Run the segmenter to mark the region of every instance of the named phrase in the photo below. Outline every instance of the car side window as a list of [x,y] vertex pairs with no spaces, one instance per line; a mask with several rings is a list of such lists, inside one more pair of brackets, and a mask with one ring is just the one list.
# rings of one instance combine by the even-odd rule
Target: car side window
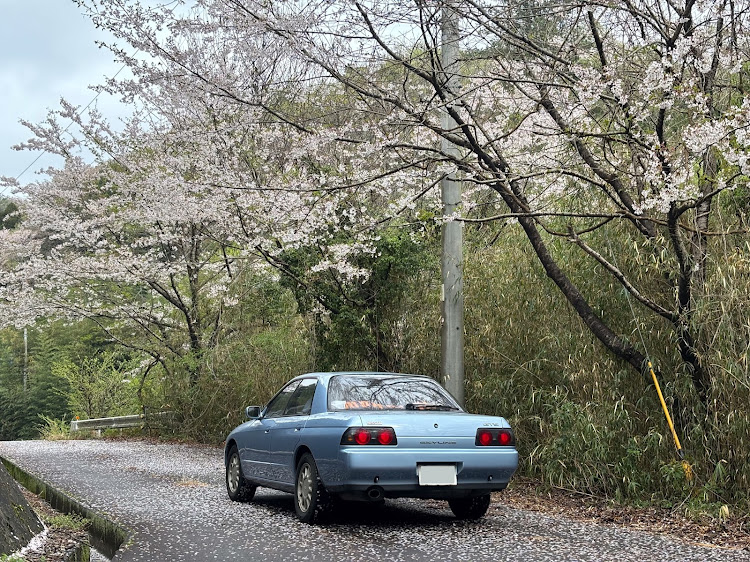
[[311,410],[313,398],[318,380],[310,378],[302,380],[287,404],[284,414],[286,416],[309,415]]
[[273,418],[282,416],[290,398],[299,385],[301,381],[293,381],[293,382],[284,387],[269,403],[266,409],[264,416],[266,418]]

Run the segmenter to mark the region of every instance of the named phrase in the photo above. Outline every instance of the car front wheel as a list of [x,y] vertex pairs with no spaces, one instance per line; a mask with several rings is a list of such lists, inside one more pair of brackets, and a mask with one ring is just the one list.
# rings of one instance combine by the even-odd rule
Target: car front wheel
[[480,496],[458,499],[453,499],[448,502],[451,510],[458,519],[477,520],[484,516],[488,509],[491,501],[490,493]]
[[234,501],[251,501],[254,496],[257,486],[251,484],[246,481],[243,474],[237,447],[233,446],[230,450],[226,470],[226,487],[230,499]]

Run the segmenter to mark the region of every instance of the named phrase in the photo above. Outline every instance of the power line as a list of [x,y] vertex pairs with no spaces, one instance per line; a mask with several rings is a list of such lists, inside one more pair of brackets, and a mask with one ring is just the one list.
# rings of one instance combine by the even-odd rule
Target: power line
[[[23,171],[14,178],[14,182],[16,182],[40,159],[49,152],[47,150],[43,150]],[[78,114],[80,116],[84,115],[101,94],[100,90]],[[120,68],[111,78],[114,79],[128,66],[126,62]],[[74,122],[72,118],[63,131],[63,134],[67,132],[69,128],[73,125]],[[4,195],[6,190],[11,186],[9,184],[0,190],[0,195]],[[141,49],[137,49],[131,56],[131,58],[137,55]]]
[[[14,183],[15,183],[48,152],[47,150],[43,150],[23,171],[14,178]],[[80,118],[98,98],[101,94],[101,89],[89,102],[82,111],[78,113]],[[111,78],[113,81],[128,65],[128,63],[124,63],[116,73]],[[0,190],[0,196],[3,196],[7,190],[12,185],[7,185]],[[74,122],[72,118],[63,131],[65,134]],[[131,59],[141,52],[141,49],[137,48],[130,56]],[[168,13],[173,14],[179,3],[175,3],[175,5]],[[164,7],[168,6],[170,4],[164,4]]]

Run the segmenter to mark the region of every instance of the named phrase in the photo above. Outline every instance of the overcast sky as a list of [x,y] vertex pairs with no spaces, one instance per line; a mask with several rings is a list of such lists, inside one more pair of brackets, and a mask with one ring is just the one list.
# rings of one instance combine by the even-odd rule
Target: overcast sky
[[[0,111],[0,176],[16,177],[38,156],[39,152],[13,151],[10,147],[29,138],[30,132],[17,121],[22,118],[32,122],[44,120],[48,109],[59,108],[59,99],[63,97],[75,105],[86,106],[96,94],[87,87],[102,82],[105,76],[113,76],[120,68],[109,51],[96,47],[95,40],[108,38],[103,32],[96,30],[87,18],[82,15],[73,0],[0,0]],[[104,115],[115,119],[125,112],[116,101],[103,95],[97,100],[97,106]],[[35,181],[34,171],[60,162],[49,157],[43,157],[19,179],[22,184]]]

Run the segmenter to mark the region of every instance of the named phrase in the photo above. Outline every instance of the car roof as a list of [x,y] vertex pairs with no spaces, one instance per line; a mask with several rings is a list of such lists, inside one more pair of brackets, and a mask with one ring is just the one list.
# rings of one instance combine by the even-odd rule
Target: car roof
[[300,375],[294,378],[304,378],[315,377],[327,382],[330,378],[343,375],[346,376],[378,377],[389,378],[401,378],[406,377],[410,378],[431,379],[430,376],[403,373],[370,371],[338,371],[334,372],[313,372]]

